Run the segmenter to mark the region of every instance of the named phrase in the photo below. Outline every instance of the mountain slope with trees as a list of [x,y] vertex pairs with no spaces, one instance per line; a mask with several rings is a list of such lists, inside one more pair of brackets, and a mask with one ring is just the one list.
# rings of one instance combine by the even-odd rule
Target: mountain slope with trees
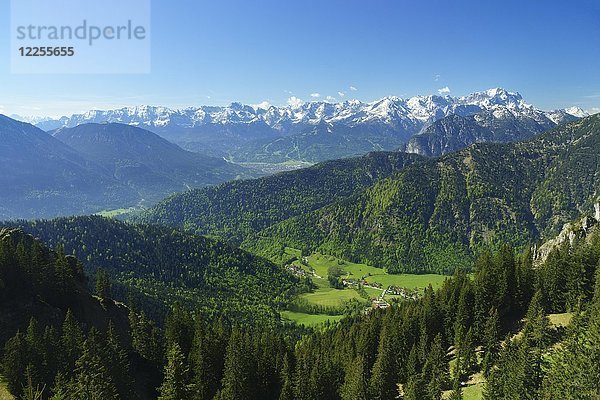
[[45,221],[19,221],[5,224],[14,227],[18,227],[40,239],[50,246],[64,245],[65,253],[77,256],[82,262],[88,275],[95,276],[99,267],[108,272],[115,282],[114,292],[116,298],[125,301],[131,295],[140,302],[146,313],[161,321],[172,302],[179,301],[186,306],[194,309],[209,319],[226,316],[240,323],[277,323],[279,317],[276,308],[290,296],[301,288],[299,281],[272,263],[218,241],[186,233],[170,228],[155,226],[134,225],[100,217],[72,217]]
[[[449,392],[452,399],[462,399],[463,384],[476,375],[483,379],[484,399],[523,398],[538,400],[558,397],[567,399],[596,398],[600,393],[598,382],[598,312],[600,305],[600,232],[596,226],[580,232],[574,240],[554,249],[543,264],[533,268],[531,250],[516,255],[511,246],[503,245],[496,252],[484,251],[473,264],[473,275],[457,271],[436,292],[429,286],[419,299],[401,302],[386,309],[357,314],[325,329],[306,331],[240,326],[219,320],[208,321],[177,303],[173,304],[162,328],[156,326],[132,307],[129,311],[129,329],[122,338],[110,324],[102,329],[79,324],[69,311],[60,326],[43,325],[32,319],[25,329],[7,340],[2,352],[1,367],[13,394],[41,393],[39,398],[45,399],[52,395],[67,400],[86,398],[119,399],[134,398],[130,392],[143,384],[145,391],[135,391],[143,398],[176,399],[346,400],[363,399],[441,399],[443,392]],[[573,322],[566,328],[550,324],[549,312],[556,313],[573,312]],[[1,239],[3,259],[7,243],[15,254],[35,256],[36,251],[29,253]],[[0,270],[6,280],[7,263],[2,261]],[[9,283],[30,282],[22,277]],[[162,370],[162,378],[148,372]],[[142,364],[146,374],[139,374]]]
[[352,194],[371,185],[375,182],[411,164],[425,160],[422,156],[400,153],[372,153],[363,157],[325,162],[305,169],[278,174],[253,180],[229,182],[218,186],[196,190],[172,196],[143,214],[137,220],[146,223],[162,224],[178,227],[195,233],[219,236],[238,244],[248,235],[291,217],[315,210]]
[[572,220],[582,212],[591,210],[600,190],[597,177],[600,172],[600,116],[596,115],[559,127],[529,141],[512,144],[479,144],[441,158],[409,166],[360,193],[317,210],[297,216],[265,229],[246,240],[243,247],[257,254],[276,259],[284,246],[332,254],[348,260],[387,268],[391,272],[449,272],[457,266],[467,267],[470,259],[484,247],[494,247],[504,242],[519,246],[556,235],[564,224]]

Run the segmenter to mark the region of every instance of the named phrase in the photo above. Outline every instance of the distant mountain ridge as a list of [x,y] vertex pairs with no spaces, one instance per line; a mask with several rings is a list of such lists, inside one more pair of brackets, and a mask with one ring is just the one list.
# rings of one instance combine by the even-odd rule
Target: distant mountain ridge
[[405,151],[431,157],[440,156],[460,150],[474,143],[508,143],[528,139],[556,126],[557,122],[562,123],[576,121],[578,117],[564,111],[558,110],[544,116],[538,115],[531,116],[514,114],[505,110],[498,110],[494,111],[488,111],[468,116],[452,115],[436,121],[422,130],[419,134],[412,137],[406,145]]
[[[256,161],[279,162],[291,159],[299,159],[315,162],[333,158],[363,154],[369,151],[392,150],[404,144],[412,137],[434,122],[451,115],[468,116],[488,112],[501,120],[503,115],[509,115],[520,120],[534,121],[541,126],[551,128],[572,118],[586,115],[585,111],[575,108],[553,111],[542,111],[525,102],[520,94],[500,88],[495,88],[461,97],[443,96],[417,96],[407,99],[391,96],[367,103],[356,100],[350,100],[338,103],[310,102],[282,107],[270,106],[255,106],[233,103],[228,106],[203,106],[176,110],[164,107],[143,106],[104,111],[95,110],[54,120],[39,122],[37,126],[45,130],[76,126],[85,123],[117,122],[146,128],[188,149],[214,155],[224,156],[236,161]],[[358,137],[357,144],[352,144]]]
[[53,132],[53,136],[71,147],[88,159],[105,167],[111,175],[135,189],[147,200],[157,201],[174,192],[180,192],[189,189],[232,180],[238,177],[249,177],[248,171],[241,167],[229,163],[222,159],[189,152],[151,132],[143,129],[123,124],[110,123],[108,124],[85,124],[72,128],[61,128]]
[[0,218],[8,218],[37,216],[42,217],[60,214],[63,210],[68,210],[72,213],[82,213],[102,210],[105,207],[118,207],[124,204],[136,204],[138,196],[136,192],[122,183],[116,180],[99,165],[89,160],[64,143],[32,125],[16,121],[0,115],[0,188]]
[[125,208],[137,205],[142,202],[151,204],[172,193],[252,175],[244,168],[228,163],[222,159],[209,157],[186,151],[148,131],[122,124],[94,125],[89,124],[57,131],[53,136],[32,125],[0,115],[0,188],[0,219],[25,218],[46,218],[55,216],[88,214],[105,210]]

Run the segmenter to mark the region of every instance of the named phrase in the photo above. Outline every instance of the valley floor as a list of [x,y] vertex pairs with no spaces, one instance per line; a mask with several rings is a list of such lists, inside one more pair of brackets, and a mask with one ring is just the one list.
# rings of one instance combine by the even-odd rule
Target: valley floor
[[[431,274],[416,275],[412,274],[388,274],[384,269],[362,264],[352,263],[333,256],[317,253],[303,257],[298,249],[286,248],[286,255],[291,259],[295,259],[286,266],[294,275],[310,277],[316,287],[312,292],[303,294],[299,296],[300,309],[282,311],[283,318],[307,326],[317,325],[326,321],[335,322],[342,318],[345,309],[352,301],[357,302],[365,308],[385,306],[391,302],[418,297],[429,284],[435,289],[442,285],[446,277],[441,275]],[[330,286],[328,279],[328,270],[332,267],[339,267],[343,272],[341,278],[344,283],[344,289],[336,289]]]

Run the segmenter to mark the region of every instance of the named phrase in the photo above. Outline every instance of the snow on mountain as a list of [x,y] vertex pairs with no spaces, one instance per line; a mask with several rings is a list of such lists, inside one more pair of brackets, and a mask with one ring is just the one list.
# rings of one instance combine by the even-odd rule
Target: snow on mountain
[[205,106],[176,110],[164,107],[140,106],[105,111],[93,110],[86,113],[63,117],[58,120],[45,120],[35,121],[41,129],[49,130],[61,127],[72,127],[85,123],[115,122],[147,127],[170,127],[191,128],[214,124],[226,125],[249,124],[260,122],[284,134],[295,126],[310,127],[324,123],[354,127],[366,124],[374,124],[393,129],[400,126],[414,134],[428,124],[450,115],[468,116],[489,110],[500,118],[509,113],[516,117],[530,117],[540,122],[547,119],[555,123],[561,119],[560,115],[568,114],[578,117],[587,115],[584,111],[574,107],[563,110],[544,112],[525,102],[519,93],[513,93],[501,88],[495,88],[461,97],[441,96],[417,96],[406,99],[392,96],[366,103],[354,100],[339,103],[319,102],[295,103],[281,108],[265,103],[254,105],[244,105],[240,103],[233,103],[228,106]]
[[578,107],[570,107],[563,110],[565,111],[565,112],[576,117],[581,118],[591,115],[589,113]]
[[9,115],[9,118],[22,122],[23,122],[35,125],[36,124],[52,120],[52,118],[50,117],[28,116],[22,116],[15,114],[11,114],[13,115]]

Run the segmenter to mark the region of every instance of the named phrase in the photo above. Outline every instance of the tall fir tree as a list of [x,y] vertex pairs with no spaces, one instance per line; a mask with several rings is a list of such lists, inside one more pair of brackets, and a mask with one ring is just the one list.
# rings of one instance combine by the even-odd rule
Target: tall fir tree
[[183,353],[182,353],[178,343],[174,342],[169,349],[167,356],[167,363],[164,370],[164,379],[162,384],[159,389],[160,396],[159,394],[158,400],[174,400],[187,399],[191,397],[190,387],[188,383],[188,370]]
[[363,358],[359,356],[348,366],[345,376],[344,382],[341,388],[340,392],[342,400],[368,400],[366,372]]

